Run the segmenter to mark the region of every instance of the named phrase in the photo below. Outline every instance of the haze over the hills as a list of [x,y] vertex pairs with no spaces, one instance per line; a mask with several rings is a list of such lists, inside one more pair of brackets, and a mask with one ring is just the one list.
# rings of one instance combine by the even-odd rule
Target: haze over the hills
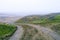
[[0,0],[0,14],[3,13],[3,14],[14,15],[18,15],[22,16],[26,15],[39,14],[46,14],[51,13],[60,12],[60,0]]

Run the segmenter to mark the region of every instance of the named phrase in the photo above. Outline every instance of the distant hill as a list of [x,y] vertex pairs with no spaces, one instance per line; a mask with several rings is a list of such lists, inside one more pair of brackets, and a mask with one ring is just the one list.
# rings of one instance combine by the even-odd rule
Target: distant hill
[[26,16],[18,20],[17,22],[30,22],[36,20],[38,20],[42,17],[39,15],[28,15],[30,16]]
[[60,15],[60,13],[50,13],[52,14],[44,15],[32,15],[26,16],[18,20],[17,23],[21,22],[19,23],[23,22],[26,23],[36,21],[36,20],[39,21],[42,19],[45,20],[46,19],[50,19],[48,20],[54,19],[55,16]]

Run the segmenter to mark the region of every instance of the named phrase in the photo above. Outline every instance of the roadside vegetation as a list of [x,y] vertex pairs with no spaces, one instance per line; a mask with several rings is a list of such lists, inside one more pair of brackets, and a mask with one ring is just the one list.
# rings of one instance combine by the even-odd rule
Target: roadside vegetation
[[51,27],[51,29],[58,33],[60,36],[60,24],[56,24],[58,25],[53,25],[53,27]]
[[17,29],[16,26],[7,24],[0,24],[0,40],[8,40],[13,34],[16,30]]

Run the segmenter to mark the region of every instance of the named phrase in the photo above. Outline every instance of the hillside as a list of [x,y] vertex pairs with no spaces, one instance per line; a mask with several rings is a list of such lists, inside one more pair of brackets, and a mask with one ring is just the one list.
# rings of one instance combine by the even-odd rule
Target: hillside
[[53,14],[45,15],[32,15],[26,16],[15,22],[20,23],[18,22],[23,23],[21,22],[26,23],[30,23],[34,21],[37,22],[35,21],[47,20],[51,20],[55,18],[53,17],[60,15],[60,13],[51,13]]
[[60,34],[60,13],[51,13],[53,14],[45,15],[41,15],[43,16],[37,15],[33,15],[27,16],[15,22],[18,23],[25,23],[36,24],[46,27],[50,28],[56,32]]

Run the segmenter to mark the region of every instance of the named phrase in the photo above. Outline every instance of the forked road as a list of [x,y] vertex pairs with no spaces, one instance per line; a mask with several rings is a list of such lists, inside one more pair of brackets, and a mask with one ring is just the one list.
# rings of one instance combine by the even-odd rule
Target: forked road
[[60,35],[59,35],[51,30],[51,29],[39,26],[40,25],[36,25],[28,24],[30,26],[34,27],[38,30],[43,31],[41,32],[46,33],[56,40],[60,40]]
[[[31,26],[35,28],[39,31],[43,31],[42,32],[49,35],[56,40],[60,40],[60,35],[57,34],[50,29],[48,28],[42,27],[38,25],[28,24],[24,24],[30,26]],[[17,26],[17,30],[14,34],[9,40],[20,40],[21,36],[22,38],[23,32],[23,28],[21,26]]]
[[17,30],[16,31],[9,40],[20,40],[20,39],[23,34],[23,28],[21,26],[17,26]]

